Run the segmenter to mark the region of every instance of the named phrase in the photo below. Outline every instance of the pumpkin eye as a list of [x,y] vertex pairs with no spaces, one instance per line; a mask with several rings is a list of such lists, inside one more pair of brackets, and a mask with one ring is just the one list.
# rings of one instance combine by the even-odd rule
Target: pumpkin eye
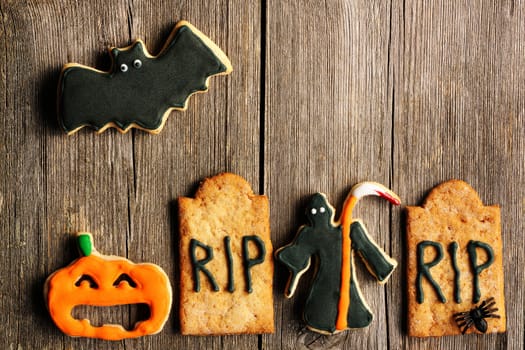
[[128,283],[130,287],[135,288],[137,287],[137,285],[129,275],[123,273],[117,278],[113,284],[113,286],[118,287],[122,282],[126,282]]
[[98,289],[98,285],[94,279],[94,278],[89,275],[84,274],[79,278],[75,284],[75,286],[79,287],[85,283],[83,282],[87,282],[88,283],[90,288],[97,289]]

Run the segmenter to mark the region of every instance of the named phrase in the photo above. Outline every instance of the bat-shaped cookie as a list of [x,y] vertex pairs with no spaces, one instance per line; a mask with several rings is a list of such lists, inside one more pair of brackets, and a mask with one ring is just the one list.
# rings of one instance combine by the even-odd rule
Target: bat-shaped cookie
[[126,48],[113,48],[109,49],[112,60],[111,69],[107,72],[74,63],[67,63],[62,70],[58,88],[58,111],[60,124],[69,135],[86,126],[92,127],[100,133],[111,126],[123,133],[134,127],[153,133],[160,132],[168,115],[173,109],[184,110],[188,99],[194,93],[207,90],[209,76],[227,74],[232,71],[231,63],[222,50],[207,37],[188,22],[182,20],[175,27],[163,48],[157,56],[150,55],[142,41],[138,40]]

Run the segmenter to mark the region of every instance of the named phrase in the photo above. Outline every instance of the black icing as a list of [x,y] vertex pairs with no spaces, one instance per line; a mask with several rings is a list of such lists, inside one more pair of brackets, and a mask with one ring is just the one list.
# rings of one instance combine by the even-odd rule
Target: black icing
[[[252,235],[248,236],[243,236],[242,241],[242,251],[244,272],[245,274],[246,290],[249,294],[253,292],[251,275],[251,268],[256,265],[261,264],[264,262],[266,254],[266,250],[264,242],[256,235]],[[250,241],[257,247],[258,253],[256,257],[249,257],[249,249],[248,247]]]
[[[63,71],[59,88],[60,94],[59,111],[61,124],[65,131],[69,133],[83,126],[89,126],[97,130],[102,129],[107,123],[112,123],[122,129],[128,128],[133,123],[144,129],[155,130],[162,126],[164,113],[171,108],[183,108],[188,97],[196,91],[205,91],[207,77],[227,71],[227,67],[213,52],[196,33],[186,26],[181,26],[162,54],[156,58],[148,57],[141,41],[135,42],[131,48],[125,50],[115,49],[111,51],[113,62],[110,72],[102,72],[86,67],[78,65],[71,66]],[[141,61],[138,68],[137,60]]]
[[[331,333],[335,332],[340,297],[342,252],[342,226],[333,224],[333,211],[323,195],[315,194],[307,207],[306,214],[309,224],[302,227],[291,244],[277,251],[276,258],[290,269],[290,285],[296,284],[296,280],[309,265],[313,257],[318,263],[313,283],[307,298],[303,316],[308,326],[314,329]],[[380,280],[386,279],[395,267],[388,260],[385,253],[371,241],[365,228],[358,220],[352,223],[350,235],[352,242],[352,254],[357,250],[365,261],[371,272]],[[352,272],[350,279],[350,304],[347,316],[347,324],[349,328],[362,328],[369,325],[373,317],[362,296],[354,273],[354,267],[351,266]]]
[[[479,284],[479,277],[480,273],[491,265],[494,261],[494,254],[493,250],[491,246],[483,242],[479,241],[472,240],[468,242],[467,248],[469,255],[469,261],[474,274],[473,277],[473,297],[472,299],[474,303],[479,302],[481,295]],[[485,250],[487,257],[487,261],[479,265],[477,263],[477,248]]]
[[[416,288],[416,292],[417,302],[421,305],[424,301],[424,296],[422,284],[423,278],[426,278],[435,291],[439,299],[442,303],[446,303],[446,299],[439,285],[430,274],[430,269],[436,265],[442,260],[444,255],[442,245],[438,242],[426,240],[421,242],[417,246],[417,265]],[[436,252],[436,256],[433,261],[427,262],[424,261],[424,252],[427,247],[433,247]]]
[[[218,285],[213,275],[205,266],[209,262],[213,259],[213,249],[209,246],[195,239],[190,239],[190,259],[192,266],[192,273],[194,281],[194,292],[200,292],[201,286],[199,272],[202,272],[208,279],[210,286],[213,291],[219,291]],[[201,248],[206,252],[206,256],[202,259],[198,260],[196,252],[197,247]]]

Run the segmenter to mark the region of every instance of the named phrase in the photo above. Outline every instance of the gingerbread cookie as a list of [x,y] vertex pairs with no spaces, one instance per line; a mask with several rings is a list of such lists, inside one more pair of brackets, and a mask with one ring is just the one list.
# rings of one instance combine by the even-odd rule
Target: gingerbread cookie
[[439,185],[430,192],[422,207],[407,207],[407,238],[408,260],[407,268],[408,298],[408,335],[420,337],[451,335],[466,333],[481,333],[504,332],[506,328],[500,210],[498,206],[484,206],[475,190],[466,183],[458,180],[450,180]]
[[[148,263],[136,264],[122,257],[102,255],[94,249],[91,233],[82,232],[77,235],[78,244],[83,256],[66,267],[56,271],[46,279],[44,291],[47,307],[54,322],[61,331],[70,336],[96,338],[108,340],[119,340],[127,338],[133,338],[160,332],[167,320],[171,306],[172,292],[168,277],[164,271],[156,265]],[[145,304],[149,307],[150,317],[146,320],[137,322],[133,330],[127,330],[120,325],[108,324],[98,327],[92,326],[89,320],[85,319],[81,320],[73,318],[72,311],[76,306],[85,305],[108,307],[112,305]]]
[[254,194],[249,184],[242,177],[228,173],[224,173],[204,180],[201,184],[194,198],[179,197],[180,253],[180,321],[182,334],[211,335],[250,333],[273,333],[274,327],[272,285],[273,277],[272,245],[270,237],[268,197]]
[[177,24],[160,53],[156,57],[150,54],[141,40],[135,41],[132,45],[125,48],[111,48],[109,51],[112,61],[111,69],[107,72],[74,63],[67,63],[62,70],[58,90],[58,110],[60,123],[66,133],[71,134],[86,126],[90,126],[100,133],[111,126],[124,133],[133,128],[139,128],[151,133],[159,133],[172,110],[185,110],[188,98],[194,93],[208,90],[208,78],[215,75],[227,74],[232,71],[230,61],[218,46],[188,22],[182,21]]
[[354,186],[346,200],[339,221],[334,222],[335,210],[328,202],[324,194],[318,193],[313,196],[307,207],[306,214],[309,224],[301,227],[292,243],[276,251],[277,260],[286,265],[290,272],[290,277],[284,295],[289,298],[293,296],[300,278],[310,267],[312,257],[317,257],[317,266],[314,281],[307,299],[303,315],[308,328],[319,333],[332,334],[351,328],[365,328],[371,323],[373,315],[361,293],[358,282],[355,276],[354,258],[355,252],[361,257],[370,273],[381,283],[385,283],[397,265],[396,261],[390,258],[371,238],[362,222],[352,217],[352,211],[358,200],[364,196],[371,195],[381,196],[396,205],[400,204],[399,198],[391,191],[379,184],[371,182],[365,182]]

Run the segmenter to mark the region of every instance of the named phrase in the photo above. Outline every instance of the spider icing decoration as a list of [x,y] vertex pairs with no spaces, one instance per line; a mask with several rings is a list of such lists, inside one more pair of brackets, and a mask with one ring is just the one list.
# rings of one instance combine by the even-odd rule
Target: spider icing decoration
[[488,326],[485,318],[499,318],[501,317],[493,312],[498,311],[498,308],[493,307],[496,303],[493,297],[492,297],[482,302],[479,306],[474,308],[469,311],[454,314],[454,318],[458,326],[461,330],[462,334],[465,334],[468,329],[473,325],[474,325],[477,330],[483,333],[486,333]]

